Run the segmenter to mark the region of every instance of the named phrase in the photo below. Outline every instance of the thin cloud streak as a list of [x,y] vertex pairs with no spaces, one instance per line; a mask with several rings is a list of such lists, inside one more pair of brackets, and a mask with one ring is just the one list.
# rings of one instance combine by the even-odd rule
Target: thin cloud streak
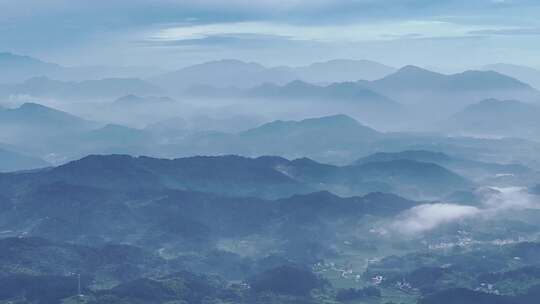
[[303,26],[279,23],[261,22],[220,23],[203,25],[179,26],[162,29],[149,37],[147,41],[173,41],[202,39],[220,35],[243,35],[250,34],[256,36],[266,35],[276,37],[285,37],[290,40],[307,40],[323,42],[354,42],[401,39],[460,37],[467,37],[471,32],[482,31],[482,27],[472,26],[465,26],[448,22],[424,20],[412,20],[401,22],[391,22],[371,24],[328,25],[310,26]]

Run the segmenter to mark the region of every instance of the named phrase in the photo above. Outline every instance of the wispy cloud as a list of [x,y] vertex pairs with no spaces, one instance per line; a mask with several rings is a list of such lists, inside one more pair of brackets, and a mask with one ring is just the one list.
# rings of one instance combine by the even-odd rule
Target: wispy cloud
[[202,39],[219,36],[252,35],[256,38],[263,36],[279,37],[290,40],[306,40],[324,42],[354,42],[401,39],[432,38],[457,37],[464,37],[475,31],[479,31],[483,28],[477,26],[461,25],[448,22],[428,20],[410,20],[399,22],[390,22],[320,25],[301,25],[272,22],[244,22],[183,25],[168,27],[160,30],[148,37],[148,41],[174,41]]
[[428,204],[415,207],[401,215],[401,217],[394,222],[391,227],[393,230],[406,235],[414,235],[426,232],[442,225],[473,217],[480,213],[480,209],[470,206],[465,206],[453,204],[442,204]]
[[177,39],[150,39],[139,41],[141,45],[149,46],[172,47],[197,46],[202,47],[227,47],[231,48],[238,47],[268,47],[268,45],[276,46],[283,43],[292,43],[294,42],[291,37],[265,34],[241,33],[231,33],[223,34],[208,34],[204,36],[189,38],[184,37]]
[[536,27],[532,28],[517,28],[495,29],[490,29],[478,30],[469,32],[470,34],[475,35],[495,35],[514,36],[519,35],[536,36],[540,35],[540,27]]
[[[504,53],[489,52],[496,62],[502,55],[520,59],[534,56],[538,45],[524,39],[536,34],[539,26],[540,1],[530,0],[343,0],[141,0],[88,1],[84,0],[30,0],[0,1],[0,49],[42,57],[46,54],[51,55],[46,59],[74,65],[80,61],[73,53],[85,53],[87,59],[96,64],[107,58],[113,63],[131,58],[126,64],[136,64],[144,59],[152,62],[210,60],[240,52],[252,60],[269,61],[277,54],[305,54],[309,52],[319,59],[354,54],[363,54],[366,48],[376,49],[373,54],[361,55],[372,58],[379,57],[393,65],[416,63],[415,53],[429,65],[437,65],[431,54],[446,54],[445,48],[458,49],[452,54],[472,62],[477,60],[471,53],[482,53],[482,60],[488,60],[485,43],[481,45],[468,38],[480,36],[489,37],[492,44],[503,44],[508,36],[523,36],[522,40],[512,42],[513,51],[504,44]],[[375,43],[387,43],[400,46],[399,57],[391,50],[381,50]],[[209,56],[190,57],[176,54],[177,48],[183,51],[197,50]],[[276,43],[267,45],[265,52],[256,54],[258,45],[266,42]],[[310,43],[320,45],[324,52],[311,48]],[[283,65],[294,58],[282,55]],[[245,48],[252,48],[252,53],[245,52]],[[333,56],[329,51],[337,52]]]
[[427,204],[418,206],[411,209],[398,216],[391,225],[391,230],[400,234],[412,236],[419,235],[437,228],[443,225],[457,222],[473,218],[491,218],[496,217],[510,210],[517,210],[540,209],[540,197],[528,193],[526,189],[518,187],[510,187],[506,188],[489,188],[481,194],[483,196],[481,205],[477,206],[470,206],[445,203]]

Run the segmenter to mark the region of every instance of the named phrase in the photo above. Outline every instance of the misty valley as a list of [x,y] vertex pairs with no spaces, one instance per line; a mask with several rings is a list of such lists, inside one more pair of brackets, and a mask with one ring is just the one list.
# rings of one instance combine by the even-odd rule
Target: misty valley
[[302,303],[309,304],[537,304],[540,293],[540,71],[516,65],[496,64],[449,73],[412,65],[397,68],[367,60],[333,60],[304,65],[273,66],[237,60],[216,60],[175,69],[103,66],[66,66],[8,52],[0,54],[0,304],[135,304]]

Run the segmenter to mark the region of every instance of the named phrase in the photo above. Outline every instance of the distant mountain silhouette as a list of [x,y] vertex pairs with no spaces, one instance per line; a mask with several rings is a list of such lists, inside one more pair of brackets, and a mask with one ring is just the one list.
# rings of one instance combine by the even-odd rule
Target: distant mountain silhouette
[[132,94],[130,94],[117,98],[114,102],[115,105],[149,105],[163,103],[169,103],[174,102],[174,100],[168,97],[146,96],[144,96],[144,97]]
[[207,115],[200,115],[183,118],[181,117],[175,117],[152,123],[146,126],[145,130],[167,136],[175,137],[186,132],[211,131],[235,133],[249,129],[259,125],[264,122],[263,118],[253,115],[244,115],[240,114],[230,116],[218,117]]
[[347,82],[361,80],[374,80],[382,78],[396,71],[395,68],[390,67],[373,61],[365,60],[353,60],[337,59],[324,62],[318,62],[305,66],[292,68],[288,67],[278,67],[282,69],[290,71],[292,74],[296,75],[298,79],[308,82],[315,83],[324,83]]
[[74,115],[35,103],[26,103],[17,108],[11,109],[0,110],[0,129],[4,130],[0,135],[0,142],[17,146],[28,152],[32,155],[38,155],[44,159],[47,155],[57,149],[61,152],[68,153],[67,149],[77,149],[77,147],[71,139],[72,136],[88,131],[98,126],[97,123],[83,119]]
[[0,123],[22,123],[45,126],[54,126],[59,127],[74,124],[79,124],[84,125],[85,121],[78,117],[65,112],[61,111],[36,103],[23,103],[20,107],[13,109],[6,109],[2,111],[0,109]]
[[420,162],[434,163],[444,167],[472,180],[478,180],[495,179],[499,176],[509,176],[517,180],[525,178],[528,179],[534,177],[534,171],[522,165],[516,164],[501,164],[478,161],[455,157],[450,156],[444,153],[424,150],[409,150],[392,153],[379,152],[357,160],[355,164],[360,165],[375,162],[383,162],[403,160],[410,160]]
[[[409,197],[428,197],[436,195],[436,193],[442,193],[447,192],[449,188],[460,189],[468,189],[472,185],[469,181],[453,172],[437,164],[410,160],[395,160],[376,162],[371,162],[355,166],[353,166],[354,170],[358,170],[362,175],[367,176],[372,180],[393,185],[395,187],[402,187],[407,184],[412,185],[423,185],[420,187],[414,187],[413,191],[408,193]],[[400,191],[399,193],[406,193]]]
[[45,76],[53,79],[57,79],[67,81],[80,81],[93,79],[112,78],[141,77],[145,77],[163,72],[161,70],[153,68],[137,67],[119,67],[97,66],[66,67],[53,63],[45,62],[36,58],[10,53],[4,52],[0,54],[0,69],[3,73],[0,76],[0,84],[14,84],[19,83],[31,78]]
[[173,92],[178,93],[194,85],[206,85],[218,87],[228,87],[233,86],[247,88],[266,82],[281,83],[290,81],[295,78],[288,73],[277,70],[268,69],[257,63],[248,63],[237,60],[218,60],[195,65],[161,75],[151,79],[152,82]]
[[241,133],[242,136],[247,137],[257,138],[261,140],[267,140],[269,135],[275,139],[283,138],[287,137],[292,138],[302,138],[317,136],[325,137],[325,135],[350,134],[358,138],[368,140],[381,135],[379,132],[363,125],[354,119],[346,115],[334,115],[325,117],[305,119],[300,121],[282,121],[280,120],[268,123],[256,128]]
[[198,86],[192,87],[187,91],[191,96],[200,97],[251,98],[264,99],[280,101],[309,101],[311,102],[322,101],[336,104],[342,102],[373,110],[378,109],[382,110],[399,109],[400,105],[396,102],[358,83],[350,82],[333,83],[329,85],[321,86],[299,80],[296,80],[283,85],[279,85],[272,83],[265,83],[246,90],[241,90],[234,88],[217,88],[209,86]]
[[[51,135],[75,132],[89,129],[96,124],[65,112],[35,103],[25,103],[19,107],[14,109],[0,110],[0,126],[5,130],[10,130],[1,135],[12,139],[24,133],[40,134],[40,136],[47,136]],[[20,141],[24,141],[26,138],[19,138]]]
[[490,136],[506,136],[537,139],[540,138],[540,121],[538,118],[540,114],[540,107],[534,104],[526,103],[514,100],[507,100],[487,99],[467,107],[461,111],[455,114],[443,124],[446,130],[468,134]]
[[[540,101],[540,92],[529,85],[511,77],[491,71],[467,71],[460,73],[448,75],[435,72],[414,66],[405,66],[394,73],[376,81],[359,81],[358,84],[400,103],[406,105],[406,110],[401,110],[399,118],[406,122],[405,125],[424,130],[430,130],[435,123],[448,117],[451,113],[455,113],[463,108],[480,100],[491,98],[506,99],[517,99],[532,102]],[[397,120],[393,117],[387,121]]]
[[[449,79],[446,75],[434,72],[416,66],[408,65],[385,77],[371,82],[371,86],[380,90],[380,91],[391,90],[412,90],[410,91],[433,90],[438,89],[444,86]],[[369,84],[366,82],[360,82],[364,84]]]
[[518,79],[523,82],[529,84],[537,89],[540,89],[540,70],[533,68],[525,66],[510,64],[500,63],[482,66],[480,70],[493,71],[510,76],[514,78]]
[[218,88],[207,86],[192,87],[186,91],[191,98],[221,98],[235,100],[241,99],[248,101],[262,102],[267,107],[276,106],[309,107],[315,109],[323,109],[322,112],[349,113],[368,123],[386,125],[394,123],[403,117],[404,107],[397,102],[357,82],[350,82],[334,83],[327,85],[317,85],[298,80],[281,85],[266,83],[249,89],[227,88]]
[[376,92],[404,104],[409,105],[409,112],[403,114],[408,115],[408,120],[424,127],[444,118],[448,117],[448,113],[456,112],[466,106],[487,98],[510,99],[518,99],[533,102],[540,100],[540,93],[529,85],[511,77],[491,71],[466,71],[461,73],[448,75],[438,73],[414,66],[406,66],[396,72],[381,79],[373,81],[360,81],[359,84]]
[[312,101],[321,100],[329,102],[337,102],[344,101],[357,103],[359,106],[364,105],[370,105],[381,109],[393,107],[398,108],[399,104],[390,99],[356,83],[351,82],[335,83],[325,86],[318,86],[297,80],[282,86],[267,84],[250,89],[246,94],[250,97],[289,100],[310,100]]
[[79,82],[70,82],[54,80],[46,77],[34,77],[20,84],[0,86],[0,94],[5,96],[16,95],[23,95],[35,97],[82,100],[100,98],[116,98],[120,96],[131,94],[144,95],[149,95],[159,93],[161,89],[142,80],[134,78],[112,78],[96,80],[87,80]]
[[440,92],[454,92],[458,90],[468,91],[501,90],[523,90],[532,91],[531,87],[527,84],[505,75],[491,71],[466,71],[461,73],[448,75],[438,73],[414,66],[405,66],[394,73],[383,78],[372,82],[372,86],[381,90],[388,90],[392,91],[397,90],[413,91],[436,90]]
[[289,155],[292,153],[299,157],[307,155],[316,150],[327,150],[338,151],[346,146],[351,145],[371,142],[382,136],[382,133],[363,125],[350,117],[345,115],[336,115],[324,117],[307,119],[299,121],[274,121],[238,134],[240,138],[245,144],[246,149],[252,149],[254,154],[257,151],[266,151],[266,154]]
[[13,84],[33,77],[45,75],[57,72],[62,68],[58,65],[44,62],[34,58],[26,56],[22,56],[10,53],[5,53],[0,53],[0,69],[3,73],[0,77],[0,83],[9,83]]
[[282,85],[295,80],[325,84],[337,82],[356,81],[362,79],[374,80],[392,73],[395,69],[372,61],[362,60],[334,60],[312,64],[308,66],[296,67],[283,66],[268,68],[256,63],[249,63],[238,60],[228,59],[208,62],[191,66],[152,78],[152,82],[171,91],[179,92],[188,88],[195,87],[201,88],[205,86],[223,89],[233,87],[246,89],[267,83]]

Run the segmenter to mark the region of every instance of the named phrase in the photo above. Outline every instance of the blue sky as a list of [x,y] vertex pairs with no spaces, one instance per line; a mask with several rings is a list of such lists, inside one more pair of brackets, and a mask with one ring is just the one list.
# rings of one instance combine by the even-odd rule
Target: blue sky
[[411,64],[457,69],[499,62],[506,62],[540,67],[540,59],[537,53],[540,47],[540,1],[534,0],[244,0],[0,0],[0,50],[29,55],[68,65],[154,65],[171,68],[214,59],[231,58],[260,62],[267,65],[300,65],[316,61],[338,58],[369,59],[396,66]]

